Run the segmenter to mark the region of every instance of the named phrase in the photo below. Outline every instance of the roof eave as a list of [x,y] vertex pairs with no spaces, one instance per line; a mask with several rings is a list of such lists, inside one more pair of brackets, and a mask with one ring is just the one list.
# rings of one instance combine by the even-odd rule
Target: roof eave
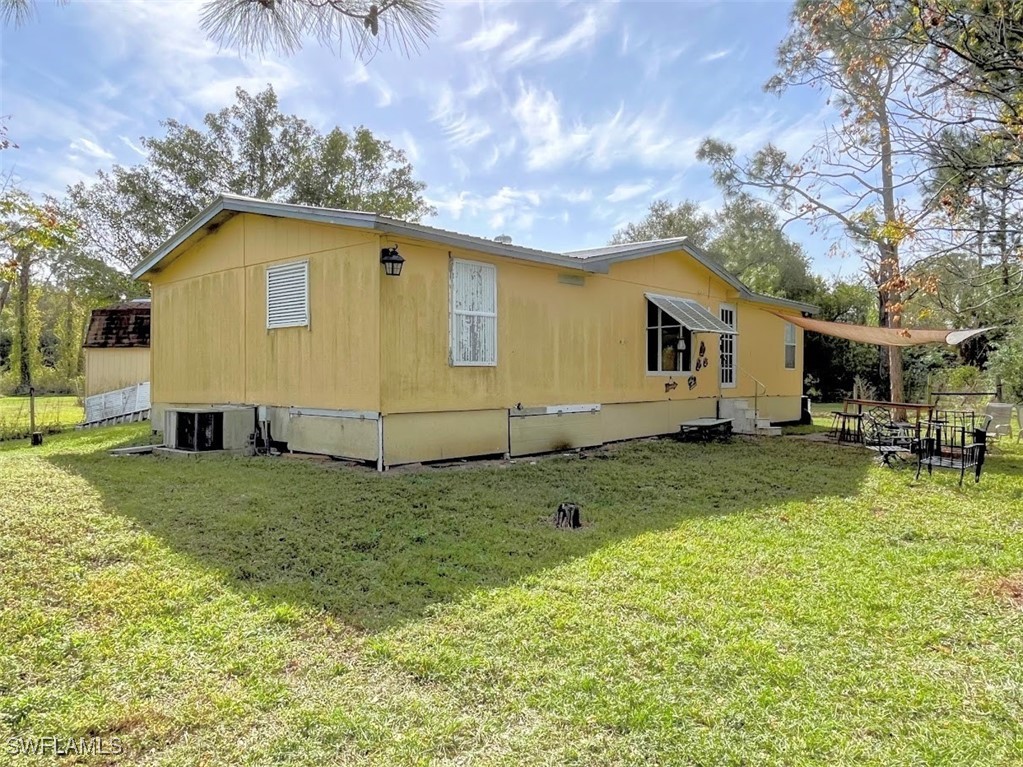
[[202,230],[212,220],[222,213],[248,213],[273,217],[283,217],[319,223],[348,226],[393,235],[420,239],[492,255],[547,264],[573,270],[591,272],[607,272],[607,267],[597,264],[588,266],[584,260],[549,252],[507,245],[480,238],[454,233],[371,213],[332,210],[292,204],[271,202],[225,194],[219,197],[187,223],[137,268],[132,273],[133,279],[140,279],[158,268],[163,261]]
[[600,268],[601,272],[606,273],[612,264],[628,261],[680,250],[684,251],[706,268],[739,292],[741,297],[751,301],[770,304],[783,308],[815,314],[819,311],[818,307],[802,302],[756,293],[721,266],[704,251],[686,242],[663,242],[642,247],[622,253],[610,254],[580,260]]
[[217,215],[225,210],[225,196],[217,198],[206,208],[195,216],[166,241],[148,258],[132,271],[131,277],[136,280],[140,279],[153,270],[168,256],[190,238],[197,233]]

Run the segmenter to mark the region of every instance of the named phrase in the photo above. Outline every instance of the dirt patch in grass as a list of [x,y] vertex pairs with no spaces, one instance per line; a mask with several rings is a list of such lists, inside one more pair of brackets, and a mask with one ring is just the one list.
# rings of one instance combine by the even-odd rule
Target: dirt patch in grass
[[1002,600],[1019,609],[1023,609],[1023,571],[1010,576],[998,579],[994,584],[992,588],[993,595]]

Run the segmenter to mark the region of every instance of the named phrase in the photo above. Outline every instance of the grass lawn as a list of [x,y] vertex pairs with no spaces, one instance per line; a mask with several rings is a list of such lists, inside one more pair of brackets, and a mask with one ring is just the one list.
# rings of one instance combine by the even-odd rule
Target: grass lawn
[[[82,422],[84,415],[83,409],[76,396],[36,396],[36,429],[45,433],[52,433],[71,428]],[[28,397],[8,397],[0,396],[0,440],[21,439],[30,435],[30,410]]]
[[[53,436],[42,448],[0,447],[0,747],[12,737],[120,737],[126,750],[117,764],[176,765],[466,764],[499,765],[1003,765],[1023,763],[1023,450],[1007,443],[991,459],[980,484],[959,487],[952,472],[925,478],[877,467],[866,451],[787,438],[699,446],[654,440],[617,446],[590,456],[383,475],[294,459],[169,459],[109,457],[104,449],[145,437],[144,427],[132,425]],[[553,530],[548,515],[563,498],[581,502],[587,525],[577,533]]]

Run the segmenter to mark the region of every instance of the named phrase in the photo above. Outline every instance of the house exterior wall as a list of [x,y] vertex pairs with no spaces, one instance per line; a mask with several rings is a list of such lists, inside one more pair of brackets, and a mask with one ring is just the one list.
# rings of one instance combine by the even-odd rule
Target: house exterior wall
[[85,365],[85,389],[84,396],[90,396],[127,387],[150,380],[150,349],[145,347],[123,348],[88,348],[84,348]]
[[[379,290],[378,237],[362,232],[283,219],[245,215],[232,218],[213,235],[202,240],[152,278],[153,401],[164,403],[240,403],[379,411]],[[266,329],[266,266],[300,260],[309,261],[310,327]]]
[[[452,457],[452,449],[469,456],[505,452],[521,455],[676,431],[681,420],[714,415],[719,397],[756,398],[762,415],[778,421],[799,418],[802,387],[801,332],[797,329],[796,369],[784,369],[785,322],[767,306],[739,299],[735,289],[683,254],[667,254],[613,265],[607,275],[585,274],[581,286],[558,280],[564,269],[397,239],[396,243],[407,261],[399,279],[384,279],[381,285],[381,316],[388,318],[381,331],[381,406],[384,413],[384,463]],[[705,343],[708,366],[695,373],[696,387],[688,389],[689,374],[648,374],[646,370],[646,292],[673,294],[696,300],[716,315],[722,302],[735,305],[738,331],[736,385],[730,389],[719,386],[718,335],[698,334],[693,343]],[[465,368],[449,364],[449,270],[452,257],[494,264],[497,269],[497,365]],[[519,416],[521,409],[583,403],[601,404],[599,412]],[[387,426],[401,413],[400,447],[392,441],[398,433]],[[665,384],[673,381],[679,386],[666,393]],[[507,424],[495,414],[509,412]]]
[[[580,403],[627,403],[725,396],[745,397],[754,395],[753,370],[772,396],[800,396],[802,385],[801,356],[797,345],[797,369],[784,370],[784,321],[765,307],[738,299],[731,287],[682,254],[669,254],[613,265],[608,275],[585,274],[583,286],[566,284],[558,279],[566,270],[461,251],[452,253],[442,248],[398,241],[406,262],[401,278],[384,280],[381,292],[382,316],[388,318],[381,336],[381,404],[384,412],[424,412]],[[706,343],[708,366],[695,373],[696,388],[688,389],[687,374],[648,374],[646,370],[646,292],[666,292],[695,300],[716,314],[722,301],[736,304],[739,336],[737,387],[719,390],[718,335],[697,334],[695,343]],[[449,364],[449,260],[453,256],[497,265],[498,317],[497,366],[488,367],[457,367]],[[667,395],[663,386],[670,378],[680,385]]]
[[[522,454],[676,431],[681,420],[715,414],[719,397],[757,398],[763,414],[775,420],[798,418],[802,380],[802,333],[797,329],[796,369],[784,370],[784,322],[771,307],[742,300],[731,286],[683,253],[669,253],[611,265],[609,274],[594,274],[445,247],[417,240],[287,219],[238,214],[153,276],[153,400],[156,411],[171,404],[242,403],[272,406],[274,438],[300,449],[381,462],[386,465],[488,454]],[[696,334],[693,345],[705,344],[708,364],[696,373],[648,374],[646,370],[646,291],[694,299],[716,315],[722,301],[736,306],[738,327],[736,387],[719,386],[718,335]],[[497,365],[474,367],[450,365],[449,273],[451,257],[494,264],[497,272]],[[309,259],[310,327],[266,331],[265,266],[302,259]],[[360,422],[295,414],[291,407],[373,412],[381,420]],[[379,263],[379,247],[396,243],[406,261],[400,278],[385,277]],[[601,405],[594,413],[522,414],[532,408],[583,404]],[[755,390],[754,375],[766,388]]]

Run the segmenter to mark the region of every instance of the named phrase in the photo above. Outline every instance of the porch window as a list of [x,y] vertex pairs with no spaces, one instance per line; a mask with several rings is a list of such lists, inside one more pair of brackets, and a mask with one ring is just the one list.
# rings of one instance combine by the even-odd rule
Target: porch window
[[796,330],[794,325],[790,323],[785,323],[784,348],[784,367],[787,369],[796,369]]
[[680,322],[648,300],[647,305],[647,371],[651,373],[670,372],[687,372],[691,371],[692,347],[692,331],[681,326]]

